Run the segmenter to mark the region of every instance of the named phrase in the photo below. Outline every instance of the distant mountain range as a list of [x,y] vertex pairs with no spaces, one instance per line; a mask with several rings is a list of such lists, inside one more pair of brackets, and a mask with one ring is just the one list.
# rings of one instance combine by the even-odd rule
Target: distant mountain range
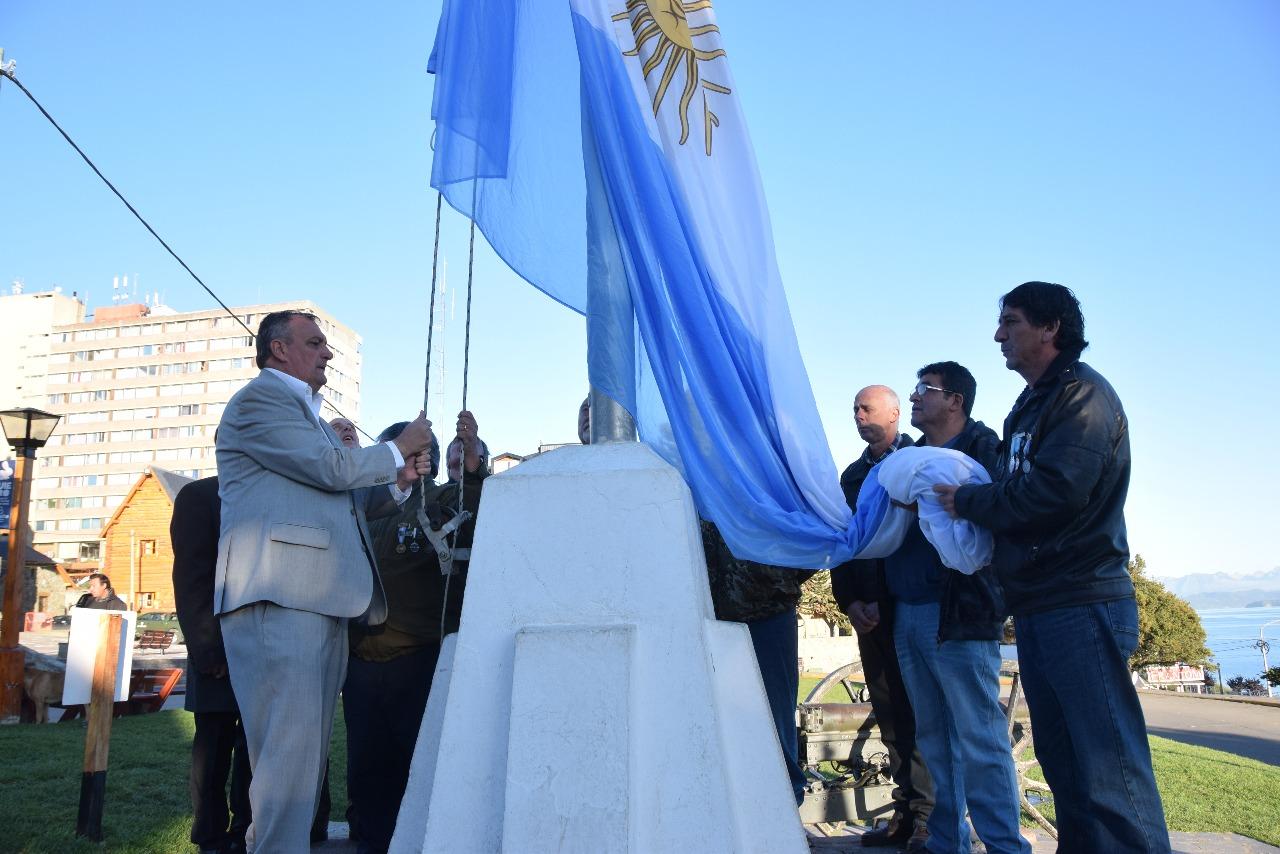
[[1280,566],[1267,571],[1250,574],[1234,574],[1222,572],[1208,573],[1197,573],[1175,578],[1156,578],[1170,591],[1189,602],[1196,609],[1280,606]]

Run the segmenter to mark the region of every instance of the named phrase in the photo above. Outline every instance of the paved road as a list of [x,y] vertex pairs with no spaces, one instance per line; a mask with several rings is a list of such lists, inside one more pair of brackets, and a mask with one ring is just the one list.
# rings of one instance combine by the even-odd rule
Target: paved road
[[1264,705],[1235,702],[1184,695],[1143,691],[1140,695],[1149,733],[1186,743],[1207,747],[1237,754],[1280,767],[1280,703]]

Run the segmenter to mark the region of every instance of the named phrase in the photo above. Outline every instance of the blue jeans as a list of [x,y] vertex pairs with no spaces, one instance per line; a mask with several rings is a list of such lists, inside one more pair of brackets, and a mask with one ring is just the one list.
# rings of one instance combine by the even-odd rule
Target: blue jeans
[[1058,609],[1016,617],[1017,644],[1023,684],[1031,717],[1036,755],[1053,794],[1059,834],[1058,852],[1170,852],[1170,844],[1161,801],[1154,778],[1144,718],[1127,664],[1138,643],[1137,605],[1133,598]]
[[1005,716],[998,699],[1000,658],[997,641],[957,640],[938,644],[939,603],[915,605],[895,601],[895,643],[903,678],[916,717],[916,741],[935,786],[935,805],[928,821],[928,850],[937,854],[968,854],[971,840],[965,817],[966,804],[976,832],[991,854],[1030,854],[1030,844],[1020,835],[1018,793]]
[[746,624],[750,633],[768,702],[782,750],[797,805],[803,801],[804,777],[798,762],[798,732],[796,722],[797,695],[799,686],[798,645],[796,610],[792,607],[777,615]]

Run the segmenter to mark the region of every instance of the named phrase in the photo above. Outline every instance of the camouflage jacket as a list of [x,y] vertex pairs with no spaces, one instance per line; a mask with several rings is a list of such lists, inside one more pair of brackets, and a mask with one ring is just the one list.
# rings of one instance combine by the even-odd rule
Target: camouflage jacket
[[740,622],[753,622],[774,616],[796,606],[801,597],[801,585],[814,574],[814,570],[801,570],[762,564],[736,558],[731,552],[713,523],[701,520],[701,528],[712,600],[717,619]]

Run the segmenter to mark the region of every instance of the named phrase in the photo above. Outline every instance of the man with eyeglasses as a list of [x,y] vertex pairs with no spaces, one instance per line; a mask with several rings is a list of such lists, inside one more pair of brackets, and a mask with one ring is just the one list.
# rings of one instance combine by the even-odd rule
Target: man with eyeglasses
[[[917,746],[935,784],[936,800],[928,822],[929,851],[968,852],[971,835],[965,819],[967,806],[976,834],[991,853],[1030,852],[1030,846],[1020,833],[1017,783],[1004,714],[999,704],[1000,641],[1004,616],[1003,598],[993,572],[987,567],[969,576],[947,567],[917,525],[911,525],[899,549],[885,559],[885,578],[894,613],[894,642],[905,687],[915,713]],[[919,380],[911,395],[911,425],[924,433],[917,445],[956,450],[994,471],[999,441],[993,430],[971,417],[977,386],[972,373],[954,361],[928,364],[917,372]]]
[[1060,852],[1169,852],[1170,844],[1160,797],[1155,785],[1144,718],[1127,664],[1138,643],[1137,606],[1127,567],[1129,554],[1123,510],[1130,476],[1130,453],[1127,418],[1116,392],[1103,376],[1079,359],[1087,343],[1079,301],[1066,286],[1042,282],[1026,282],[1002,296],[996,337],[1008,369],[1018,372],[1027,383],[1006,420],[994,484],[933,487],[946,511],[989,528],[995,535],[994,565],[1016,622],[1018,655],[1035,737],[1037,755],[1055,799]]
[[[879,730],[890,759],[890,775],[896,784],[892,794],[895,809],[887,824],[860,837],[862,846],[907,846],[909,851],[923,851],[928,838],[927,823],[934,804],[934,786],[917,747],[915,718],[902,677],[894,644],[894,609],[886,587],[883,559],[855,559],[831,570],[832,594],[855,628],[866,685]],[[897,394],[885,385],[872,385],[859,391],[854,402],[855,425],[860,436],[868,444],[864,452],[841,474],[841,486],[851,510],[855,509],[858,495],[870,469],[898,449],[914,444],[910,437],[899,432],[900,404]]]

